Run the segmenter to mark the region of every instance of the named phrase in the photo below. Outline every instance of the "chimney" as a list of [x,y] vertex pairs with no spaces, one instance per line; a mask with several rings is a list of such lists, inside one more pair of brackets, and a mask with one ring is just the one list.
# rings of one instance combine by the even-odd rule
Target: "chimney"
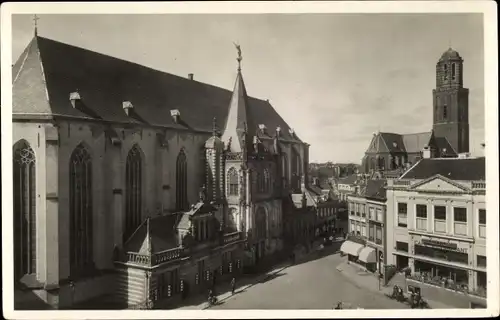
[[280,137],[281,128],[282,127],[278,126],[276,128],[276,136],[279,137]]
[[193,73],[189,73],[188,75],[188,79],[190,80],[194,80],[194,74]]
[[180,117],[180,111],[177,109],[172,109],[174,110],[170,110],[171,115],[175,123],[179,123]]
[[129,101],[124,101],[122,104],[124,110],[128,117],[131,113],[133,109],[133,106],[131,102]]
[[423,158],[426,159],[430,159],[431,157],[431,151],[429,147],[429,146],[425,145],[427,146],[424,146],[423,153]]

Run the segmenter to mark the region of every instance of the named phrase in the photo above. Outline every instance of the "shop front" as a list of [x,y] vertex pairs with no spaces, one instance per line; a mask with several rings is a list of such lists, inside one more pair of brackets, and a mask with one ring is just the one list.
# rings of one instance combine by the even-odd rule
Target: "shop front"
[[420,283],[425,293],[429,298],[444,302],[452,306],[468,308],[471,303],[476,303],[483,304],[486,296],[477,290],[477,283],[479,283],[479,270],[473,266],[473,243],[466,241],[460,241],[453,239],[444,239],[435,237],[413,236],[411,245],[410,260],[411,275],[408,275],[408,280]]
[[342,243],[340,250],[342,253],[348,256],[348,261],[352,262],[356,262],[358,260],[360,252],[364,247],[364,245],[359,243],[348,240],[347,240]]
[[376,264],[377,262],[376,249],[368,246],[362,249],[359,254],[359,263],[363,266],[369,271],[371,272],[375,272],[377,268]]

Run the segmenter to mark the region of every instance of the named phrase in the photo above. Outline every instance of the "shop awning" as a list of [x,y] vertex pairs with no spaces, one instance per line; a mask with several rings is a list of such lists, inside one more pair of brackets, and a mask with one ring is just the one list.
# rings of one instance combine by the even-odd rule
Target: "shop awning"
[[347,240],[346,242],[345,240],[341,246],[340,251],[346,254],[348,254],[353,256],[357,256],[360,254],[359,253],[363,247],[363,245],[350,241]]
[[366,263],[373,263],[377,262],[376,256],[376,252],[374,248],[368,247],[366,247],[362,249],[359,254],[359,260]]

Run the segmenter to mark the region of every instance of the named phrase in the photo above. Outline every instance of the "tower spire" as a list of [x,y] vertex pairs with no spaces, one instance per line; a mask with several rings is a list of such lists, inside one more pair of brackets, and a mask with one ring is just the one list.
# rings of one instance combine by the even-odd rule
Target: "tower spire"
[[35,14],[33,18],[34,24],[34,35],[36,36],[38,35],[37,26],[37,22],[39,19],[39,17]]
[[212,130],[213,136],[217,136],[218,131],[217,128],[217,121],[215,116],[213,119],[213,123]]

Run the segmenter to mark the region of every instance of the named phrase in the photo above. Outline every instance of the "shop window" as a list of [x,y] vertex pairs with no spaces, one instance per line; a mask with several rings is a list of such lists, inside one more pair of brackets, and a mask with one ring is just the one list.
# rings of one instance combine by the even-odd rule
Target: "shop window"
[[398,203],[398,226],[401,227],[407,227],[407,204],[405,203]]
[[419,245],[415,245],[415,255],[419,255],[446,261],[455,262],[464,264],[468,265],[468,254],[463,252],[459,252],[443,249],[441,249]]

